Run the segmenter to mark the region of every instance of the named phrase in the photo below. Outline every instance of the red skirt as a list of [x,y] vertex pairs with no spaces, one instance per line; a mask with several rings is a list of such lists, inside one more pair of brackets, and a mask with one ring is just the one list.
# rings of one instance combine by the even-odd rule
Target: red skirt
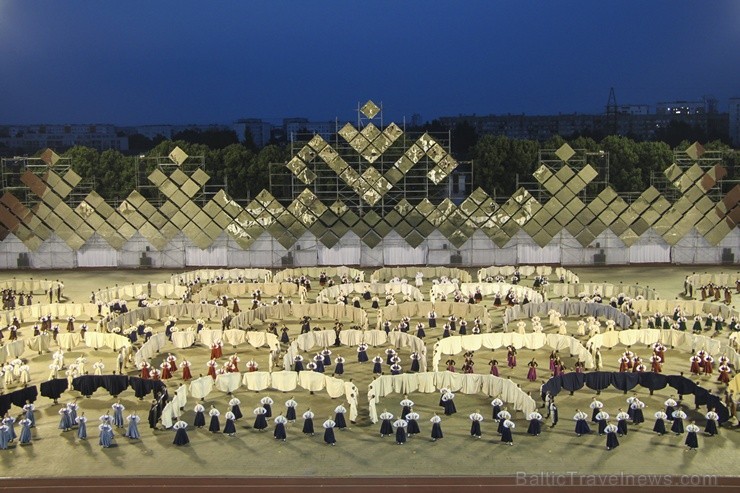
[[182,376],[185,381],[190,380],[192,377],[189,366],[187,366],[183,368]]
[[141,369],[141,378],[144,379],[150,379],[150,375],[149,368],[147,367],[145,367]]
[[215,381],[216,377],[216,372],[215,367],[211,366],[209,366],[208,372],[207,374],[213,378]]
[[499,376],[498,367],[494,365],[491,366],[490,374],[495,376]]
[[691,365],[690,372],[694,374],[696,374],[700,373],[700,367],[698,362],[692,362]]
[[659,373],[662,371],[661,364],[658,362],[652,362],[651,367],[652,365],[652,371],[658,373]]
[[171,373],[173,373],[177,371],[177,366],[175,361],[171,361],[170,363],[169,361],[169,369]]
[[712,364],[711,362],[705,362],[704,365],[704,370],[705,374],[711,374],[713,373],[713,369]]
[[621,362],[619,368],[619,372],[626,372],[627,368],[627,363],[625,362]]
[[161,378],[164,380],[168,379],[172,377],[169,366],[165,366],[162,370],[161,374]]
[[723,383],[727,384],[731,381],[730,380],[729,372],[723,372],[725,371],[721,372],[720,373],[718,380],[719,381]]

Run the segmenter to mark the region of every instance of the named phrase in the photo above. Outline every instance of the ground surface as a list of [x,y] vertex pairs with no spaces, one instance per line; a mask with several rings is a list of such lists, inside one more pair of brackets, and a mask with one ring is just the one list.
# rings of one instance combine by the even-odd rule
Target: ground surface
[[[740,474],[736,459],[740,436],[736,429],[723,428],[718,437],[701,438],[698,452],[684,452],[683,436],[657,436],[652,433],[653,414],[672,391],[669,387],[652,395],[640,394],[647,404],[645,424],[632,428],[616,450],[607,453],[603,436],[575,437],[571,418],[576,408],[587,408],[594,393],[585,388],[572,396],[560,395],[560,423],[553,430],[544,425],[541,437],[526,436],[527,423],[521,413],[513,415],[516,425],[513,448],[500,443],[491,417],[489,396],[456,395],[457,415],[443,418],[444,439],[433,443],[429,439],[431,413],[439,411],[437,394],[414,394],[409,397],[417,403],[422,434],[400,447],[390,438],[381,438],[367,414],[366,389],[372,378],[370,366],[354,363],[354,347],[335,350],[348,358],[344,379],[352,379],[360,390],[358,422],[347,431],[337,432],[338,446],[325,446],[319,433],[313,437],[300,434],[301,420],[288,426],[288,442],[274,442],[271,429],[263,434],[251,429],[253,409],[265,394],[275,399],[274,409],[282,410],[283,402],[292,396],[299,402],[299,414],[310,406],[316,413],[317,426],[342,401],[330,399],[324,394],[237,391],[246,418],[239,422],[237,436],[233,438],[188,428],[191,444],[185,448],[172,446],[173,431],[152,431],[142,421],[142,440],[130,442],[117,431],[115,448],[103,449],[97,445],[97,419],[114,401],[102,388],[90,399],[81,398],[78,402],[89,418],[89,441],[79,442],[71,432],[64,433],[57,429],[59,408],[43,397],[37,401],[37,423],[33,445],[0,451],[0,475],[8,477],[161,476],[237,477],[242,476],[325,476],[329,477],[366,476],[479,476],[577,472],[585,474],[708,474],[734,477]],[[0,272],[0,281],[11,277],[60,279],[64,282],[66,303],[89,301],[90,290],[125,283],[169,280],[170,271],[75,270],[71,271]],[[679,297],[684,277],[694,271],[728,272],[720,267],[642,267],[575,268],[582,282],[637,283],[655,288],[663,300]],[[524,362],[534,356],[546,368],[549,352],[546,348],[536,351],[522,350],[518,368],[501,372],[535,394],[540,384],[527,382]],[[51,354],[37,355],[27,350],[23,356],[32,367],[32,383],[39,384],[47,377]],[[193,362],[193,374],[204,373],[209,350],[202,346],[172,352]],[[688,354],[669,350],[665,374],[675,374],[688,369]],[[625,396],[617,390],[602,391],[601,399],[612,416],[625,404]],[[469,437],[469,414],[478,408],[485,417],[482,440]],[[83,352],[88,355],[88,365],[101,358],[109,369],[114,369],[114,352],[85,350],[71,351],[72,358]],[[134,410],[146,417],[149,401],[138,401],[129,390],[120,396],[127,412]],[[477,372],[486,373],[490,356],[505,361],[504,350],[476,353]],[[265,370],[268,351],[238,348],[242,362],[254,357]],[[225,412],[228,396],[214,390],[205,402]],[[603,351],[606,370],[616,370],[620,347]],[[377,406],[396,414],[400,411],[398,395],[391,394]],[[694,411],[692,398],[684,409],[703,427],[705,410]],[[720,392],[714,376],[698,379],[710,390]],[[192,423],[194,399],[190,398],[183,419]],[[428,332],[427,342],[431,364],[431,346],[441,333]],[[501,330],[501,312],[494,312],[494,330]],[[68,402],[79,395],[69,390],[60,402]],[[180,383],[179,376],[167,384],[174,390]],[[404,368],[408,368],[408,353],[401,352]],[[296,325],[291,322],[291,336],[298,335]],[[373,310],[369,311],[372,326],[376,317]]]

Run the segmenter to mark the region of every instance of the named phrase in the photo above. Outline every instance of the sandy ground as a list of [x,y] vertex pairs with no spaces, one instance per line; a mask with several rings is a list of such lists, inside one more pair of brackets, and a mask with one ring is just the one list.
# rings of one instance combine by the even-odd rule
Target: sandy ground
[[[437,394],[411,394],[420,416],[421,435],[398,447],[390,436],[382,439],[367,415],[366,388],[372,379],[371,366],[356,364],[354,348],[336,348],[334,355],[343,354],[347,359],[343,379],[351,379],[360,388],[359,419],[349,430],[337,433],[337,447],[324,446],[321,435],[303,436],[301,420],[288,426],[288,442],[275,442],[271,430],[261,433],[251,429],[253,418],[251,411],[265,394],[275,399],[274,409],[282,411],[284,401],[292,396],[299,402],[299,415],[310,406],[316,415],[317,428],[341,401],[319,392],[313,395],[301,390],[293,393],[237,391],[245,417],[239,423],[236,438],[188,428],[191,444],[185,448],[172,446],[173,431],[151,431],[143,421],[140,426],[142,440],[130,441],[117,432],[114,447],[105,450],[97,445],[97,418],[115,401],[101,388],[91,399],[79,398],[79,405],[89,418],[89,441],[79,442],[72,433],[58,430],[58,407],[44,397],[37,401],[37,422],[32,445],[0,451],[0,475],[8,477],[103,476],[149,476],[172,475],[203,476],[361,476],[508,475],[524,472],[531,474],[547,472],[693,474],[739,475],[735,454],[740,440],[737,429],[723,428],[719,436],[701,439],[698,452],[684,452],[683,436],[667,435],[660,437],[652,433],[653,414],[672,391],[669,387],[650,396],[645,390],[638,393],[647,404],[645,424],[632,428],[616,450],[606,452],[604,436],[575,437],[571,418],[577,408],[587,408],[594,392],[585,388],[574,395],[559,394],[561,422],[552,430],[545,425],[539,438],[526,435],[527,422],[520,413],[515,414],[514,447],[503,445],[496,433],[488,396],[456,394],[457,415],[443,418],[444,440],[430,442],[430,416],[439,410]],[[0,272],[0,280],[13,277],[59,279],[65,283],[65,303],[88,302],[91,291],[116,284],[168,281],[171,271],[147,270],[76,270],[58,271]],[[574,268],[582,282],[637,283],[655,288],[664,300],[678,298],[684,277],[693,272],[728,272],[721,267],[646,266],[642,267]],[[549,351],[545,348],[535,351],[521,350],[518,368],[501,372],[537,396],[540,384],[527,382],[525,362],[534,357],[546,368]],[[173,352],[181,360],[184,356],[193,363],[193,374],[205,373],[209,350],[201,345]],[[38,355],[28,350],[23,356],[32,367],[32,383],[39,384],[47,377],[51,354]],[[115,353],[109,350],[81,349],[68,353],[68,360],[84,353],[89,365],[101,358],[108,369],[113,369]],[[669,349],[665,371],[666,375],[688,370],[688,353]],[[619,407],[626,407],[625,394],[609,389],[599,396],[613,417]],[[137,400],[129,390],[120,395],[127,414],[134,409],[145,418],[150,403]],[[482,440],[469,437],[469,414],[478,408],[485,417]],[[267,365],[267,349],[237,348],[242,362],[254,358],[264,370]],[[505,351],[480,350],[475,357],[479,373],[487,373],[487,361],[492,357],[505,362]],[[214,390],[204,404],[213,404],[225,414],[229,397]],[[398,415],[401,396],[391,394],[377,406]],[[616,371],[620,347],[603,351],[606,369]],[[691,396],[684,409],[703,428],[705,410],[694,411]],[[722,390],[712,376],[697,379],[714,393]],[[192,423],[194,399],[190,398],[182,418]],[[427,332],[428,351],[441,334],[439,329]],[[494,330],[501,330],[501,313],[493,310]],[[298,334],[297,321],[286,321],[293,337]],[[60,400],[67,403],[79,395],[69,390]],[[179,373],[167,384],[173,391],[180,384]],[[408,351],[400,351],[404,368],[408,368]],[[375,311],[364,305],[374,326]],[[650,355],[646,347],[635,350],[644,357]],[[165,330],[161,323],[151,322],[156,331]],[[30,334],[28,325],[21,330]],[[576,326],[571,320],[569,330]]]

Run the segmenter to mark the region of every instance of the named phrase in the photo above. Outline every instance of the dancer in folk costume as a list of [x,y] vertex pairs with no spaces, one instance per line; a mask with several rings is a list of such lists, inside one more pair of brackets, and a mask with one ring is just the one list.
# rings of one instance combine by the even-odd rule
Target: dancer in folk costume
[[314,434],[314,428],[313,419],[315,415],[309,408],[306,412],[304,412],[302,416],[304,420],[304,423],[302,431],[305,434],[310,434],[312,437]]
[[173,444],[177,446],[187,445],[189,442],[189,438],[186,431],[187,423],[179,419],[173,426],[176,432]]
[[253,427],[260,431],[264,431],[268,427],[267,420],[267,410],[263,406],[259,406],[253,410],[253,414],[255,415],[255,419]]
[[693,421],[686,427],[687,435],[685,442],[686,447],[686,451],[698,449],[698,437],[697,433],[701,430]]
[[435,413],[433,417],[429,420],[432,424],[431,439],[433,441],[443,438],[443,434],[441,426],[441,418]]
[[527,432],[530,435],[535,436],[539,436],[541,432],[541,426],[542,416],[539,412],[535,411],[527,414],[527,419],[529,422],[529,426]]
[[275,424],[274,435],[274,439],[281,440],[285,442],[287,439],[286,427],[285,426],[288,421],[287,418],[281,414],[274,419]]
[[658,411],[654,415],[656,419],[653,429],[653,431],[657,433],[661,436],[666,433],[665,420],[669,417],[666,413],[662,411]]
[[512,432],[515,427],[515,423],[509,419],[505,419],[503,422],[501,438],[501,441],[513,447],[513,436]]
[[618,427],[610,423],[606,425],[604,430],[606,434],[606,450],[612,450],[620,445],[617,436]]
[[671,431],[677,435],[684,433],[684,429],[683,420],[687,418],[686,413],[679,409],[673,412],[673,422],[671,427]]
[[195,417],[193,427],[200,428],[204,427],[206,423],[205,420],[205,410],[204,406],[199,403],[194,406]]
[[330,417],[322,424],[325,430],[324,435],[324,442],[333,446],[336,444],[336,439],[334,433],[334,428],[336,424]]
[[576,435],[580,437],[580,436],[591,433],[591,431],[587,421],[588,415],[584,412],[577,410],[576,414],[575,414],[573,419],[576,421],[575,430]]
[[385,411],[379,415],[381,422],[380,433],[381,437],[389,436],[389,435],[393,434],[393,430],[391,420],[393,419],[393,415],[387,411]]
[[706,425],[704,431],[707,435],[712,436],[718,434],[718,429],[717,424],[719,416],[713,409],[709,409],[706,415],[706,421],[707,419]]
[[127,431],[124,436],[130,439],[139,439],[141,438],[140,434],[138,430],[138,424],[141,418],[134,411],[126,418],[128,423]]
[[481,427],[481,423],[484,419],[482,415],[477,411],[473,413],[468,417],[471,421],[471,426],[470,435],[475,438],[480,439],[482,434]]
[[296,411],[297,405],[297,400],[296,402],[292,396],[290,399],[285,402],[286,410],[286,419],[291,423],[296,421],[297,417]]

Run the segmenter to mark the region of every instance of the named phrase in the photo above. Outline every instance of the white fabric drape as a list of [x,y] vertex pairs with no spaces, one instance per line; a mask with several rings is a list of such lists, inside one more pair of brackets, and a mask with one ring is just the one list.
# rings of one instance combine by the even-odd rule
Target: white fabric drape
[[183,285],[188,284],[197,280],[202,283],[208,283],[212,279],[235,280],[248,280],[269,282],[272,277],[271,271],[267,269],[262,269],[248,268],[246,269],[201,269],[173,275],[170,279],[170,283],[174,285]]
[[430,282],[435,279],[446,277],[450,279],[456,279],[462,282],[472,282],[472,277],[468,272],[461,269],[448,267],[384,267],[374,271],[371,275],[371,282],[387,282],[394,278],[405,279],[414,279],[417,273],[422,273],[424,282]]
[[228,250],[226,246],[215,245],[205,249],[201,249],[197,247],[186,247],[185,252],[185,264],[189,266],[225,266],[228,262]]

